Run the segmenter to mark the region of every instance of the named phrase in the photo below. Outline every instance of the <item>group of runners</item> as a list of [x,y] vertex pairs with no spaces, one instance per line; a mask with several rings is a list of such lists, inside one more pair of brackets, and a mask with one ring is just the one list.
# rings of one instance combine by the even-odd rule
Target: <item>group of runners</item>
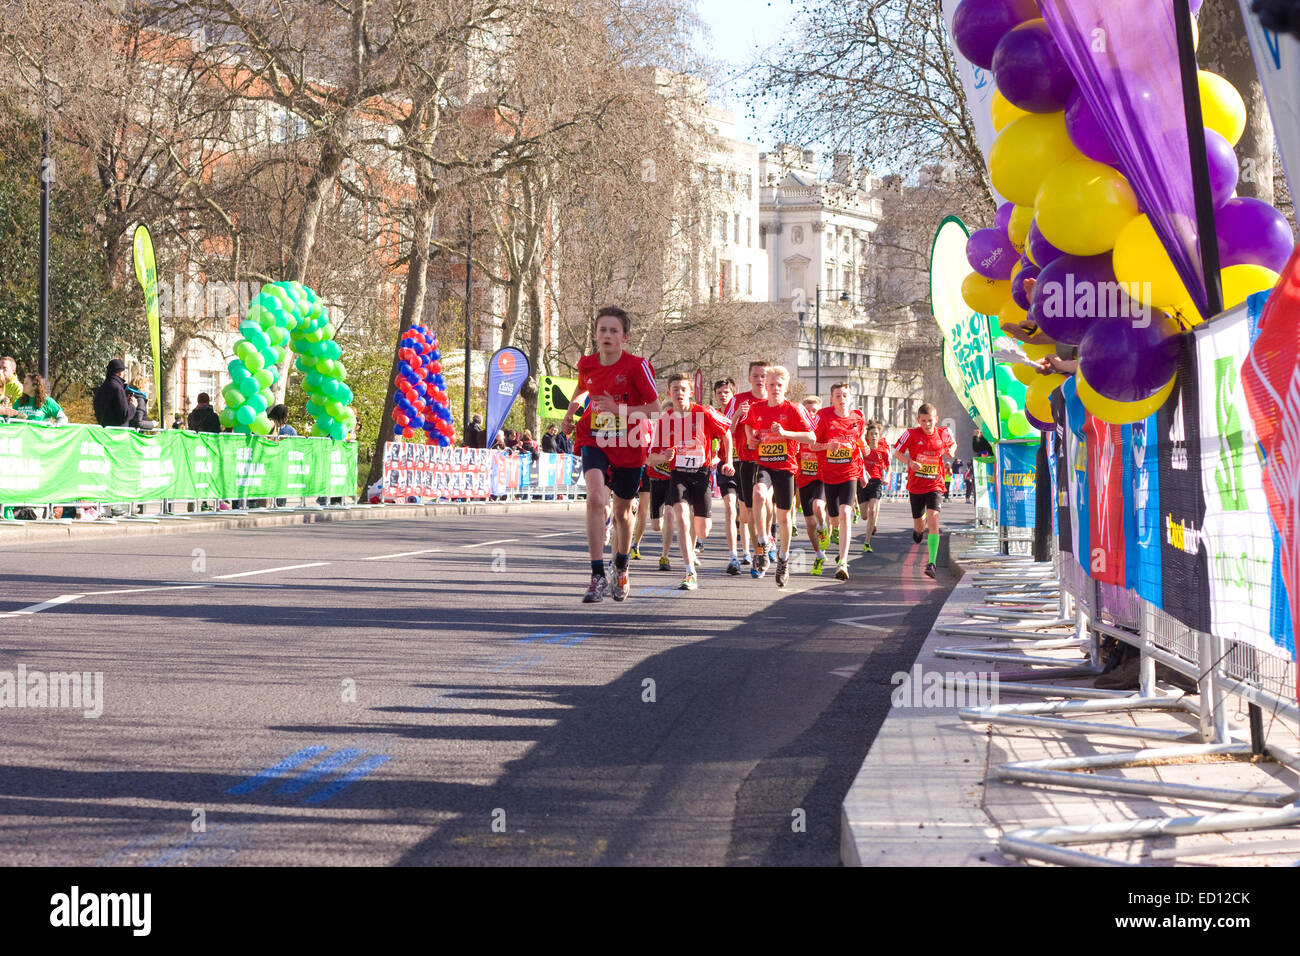
[[[926,574],[935,578],[945,461],[957,452],[950,432],[936,424],[933,406],[920,405],[917,427],[906,430],[890,449],[881,423],[867,420],[854,406],[853,388],[845,382],[832,385],[828,407],[816,396],[797,404],[788,400],[789,374],[785,368],[759,359],[748,364],[748,392],[737,394],[731,378],[713,384],[714,407],[698,403],[690,376],[678,373],[668,380],[668,400],[661,403],[651,363],[624,350],[631,324],[626,311],[613,306],[600,309],[596,319],[596,352],[579,360],[577,389],[561,426],[566,434],[575,433],[575,452],[581,456],[587,491],[586,524],[592,578],[582,601],[624,600],[629,592],[629,562],[640,558],[640,542],[646,528],[663,531],[659,569],[669,571],[672,532],[675,528],[685,571],[680,590],[697,590],[699,551],[711,530],[712,482],[715,478],[721,498],[729,557],[726,573],[740,576],[744,565],[755,580],[773,570],[777,588],[787,585],[796,505],[802,511],[814,558],[810,574],[822,575],[831,542],[837,544],[836,579],[847,582],[853,524],[859,511],[866,524],[862,550],[869,554],[891,454],[907,465],[914,542],[921,543],[929,532]],[[604,554],[607,543],[613,554],[612,570],[607,571]]]

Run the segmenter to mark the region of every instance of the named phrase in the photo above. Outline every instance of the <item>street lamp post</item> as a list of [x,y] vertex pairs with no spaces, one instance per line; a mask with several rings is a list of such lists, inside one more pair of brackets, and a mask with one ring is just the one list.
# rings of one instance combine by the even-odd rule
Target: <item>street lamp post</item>
[[847,290],[823,289],[817,285],[815,292],[815,317],[816,328],[815,335],[815,393],[820,396],[821,392],[820,385],[820,367],[821,333],[820,310],[822,293],[833,294],[839,292],[840,296],[838,300],[839,304],[849,304],[851,300]]

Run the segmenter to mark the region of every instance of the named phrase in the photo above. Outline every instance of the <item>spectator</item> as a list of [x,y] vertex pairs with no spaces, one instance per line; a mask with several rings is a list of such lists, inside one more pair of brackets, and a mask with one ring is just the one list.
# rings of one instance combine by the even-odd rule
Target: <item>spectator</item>
[[16,362],[11,356],[2,356],[0,360],[0,407],[9,407],[23,396],[23,387],[16,377]]
[[518,450],[520,443],[520,437],[518,433],[511,429],[504,429],[504,447],[508,450]]
[[537,442],[533,439],[529,430],[524,430],[520,439],[519,446],[521,451],[532,454],[535,458],[540,452],[540,448]]
[[198,395],[196,407],[188,414],[187,422],[189,430],[196,432],[203,432],[218,433],[222,430],[219,417],[212,405],[209,393],[202,392]]
[[181,414],[180,412],[175,412],[172,427],[173,430],[183,430],[186,426]]
[[496,438],[491,447],[498,450],[506,450],[507,446],[505,440],[503,432],[498,431]]
[[541,451],[548,453],[556,453],[555,440],[558,433],[558,427],[555,425],[551,425],[541,439]]
[[148,382],[144,377],[137,377],[125,386],[131,406],[131,412],[128,422],[129,427],[140,430],[151,430],[157,427],[157,423],[148,418],[148,408],[149,400],[147,392]]
[[485,430],[483,427],[480,416],[476,414],[471,419],[465,430],[464,441],[464,447],[479,448],[485,447]]
[[298,434],[295,428],[287,424],[288,412],[286,405],[278,404],[268,410],[267,415],[273,426],[268,436],[274,438],[297,436]]
[[22,395],[13,406],[12,413],[31,421],[59,424],[68,424],[68,419],[62,408],[48,393],[46,383],[38,373],[28,373],[23,380]]
[[128,424],[135,410],[133,403],[129,400],[124,379],[126,366],[122,360],[115,358],[108,363],[105,380],[93,393],[93,408],[97,423],[105,427],[122,427]]

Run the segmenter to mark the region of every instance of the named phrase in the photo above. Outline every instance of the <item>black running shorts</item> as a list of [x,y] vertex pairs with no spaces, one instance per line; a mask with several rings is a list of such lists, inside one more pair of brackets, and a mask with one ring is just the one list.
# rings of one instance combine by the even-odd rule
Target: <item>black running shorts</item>
[[814,513],[814,505],[817,500],[825,500],[824,484],[819,480],[815,480],[797,489],[803,514],[806,517],[812,517]]
[[595,446],[584,446],[581,451],[582,465],[584,474],[594,470],[602,473],[606,484],[615,496],[624,500],[633,500],[637,498],[644,467],[615,467],[611,465],[603,449]]
[[825,485],[825,495],[828,513],[831,519],[837,519],[839,515],[841,506],[853,507],[856,495],[856,479],[851,479],[844,482]]
[[710,473],[707,469],[693,472],[674,470],[670,478],[666,483],[667,487],[665,504],[673,506],[683,501],[687,502],[696,517],[710,517],[711,499]]
[[795,477],[792,472],[770,469],[755,463],[754,482],[755,489],[762,484],[772,489],[773,500],[776,508],[785,511],[790,510],[794,497]]
[[914,520],[922,518],[927,510],[937,512],[941,511],[940,502],[940,492],[932,491],[925,494],[909,493],[912,515]]

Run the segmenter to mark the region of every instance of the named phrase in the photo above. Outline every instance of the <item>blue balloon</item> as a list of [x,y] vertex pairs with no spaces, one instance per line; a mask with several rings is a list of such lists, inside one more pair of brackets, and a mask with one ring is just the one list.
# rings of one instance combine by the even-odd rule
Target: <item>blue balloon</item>
[[404,360],[398,363],[398,372],[409,377],[412,371],[411,366]]
[[400,426],[394,426],[393,432],[395,437],[400,437],[403,433],[403,428]]

